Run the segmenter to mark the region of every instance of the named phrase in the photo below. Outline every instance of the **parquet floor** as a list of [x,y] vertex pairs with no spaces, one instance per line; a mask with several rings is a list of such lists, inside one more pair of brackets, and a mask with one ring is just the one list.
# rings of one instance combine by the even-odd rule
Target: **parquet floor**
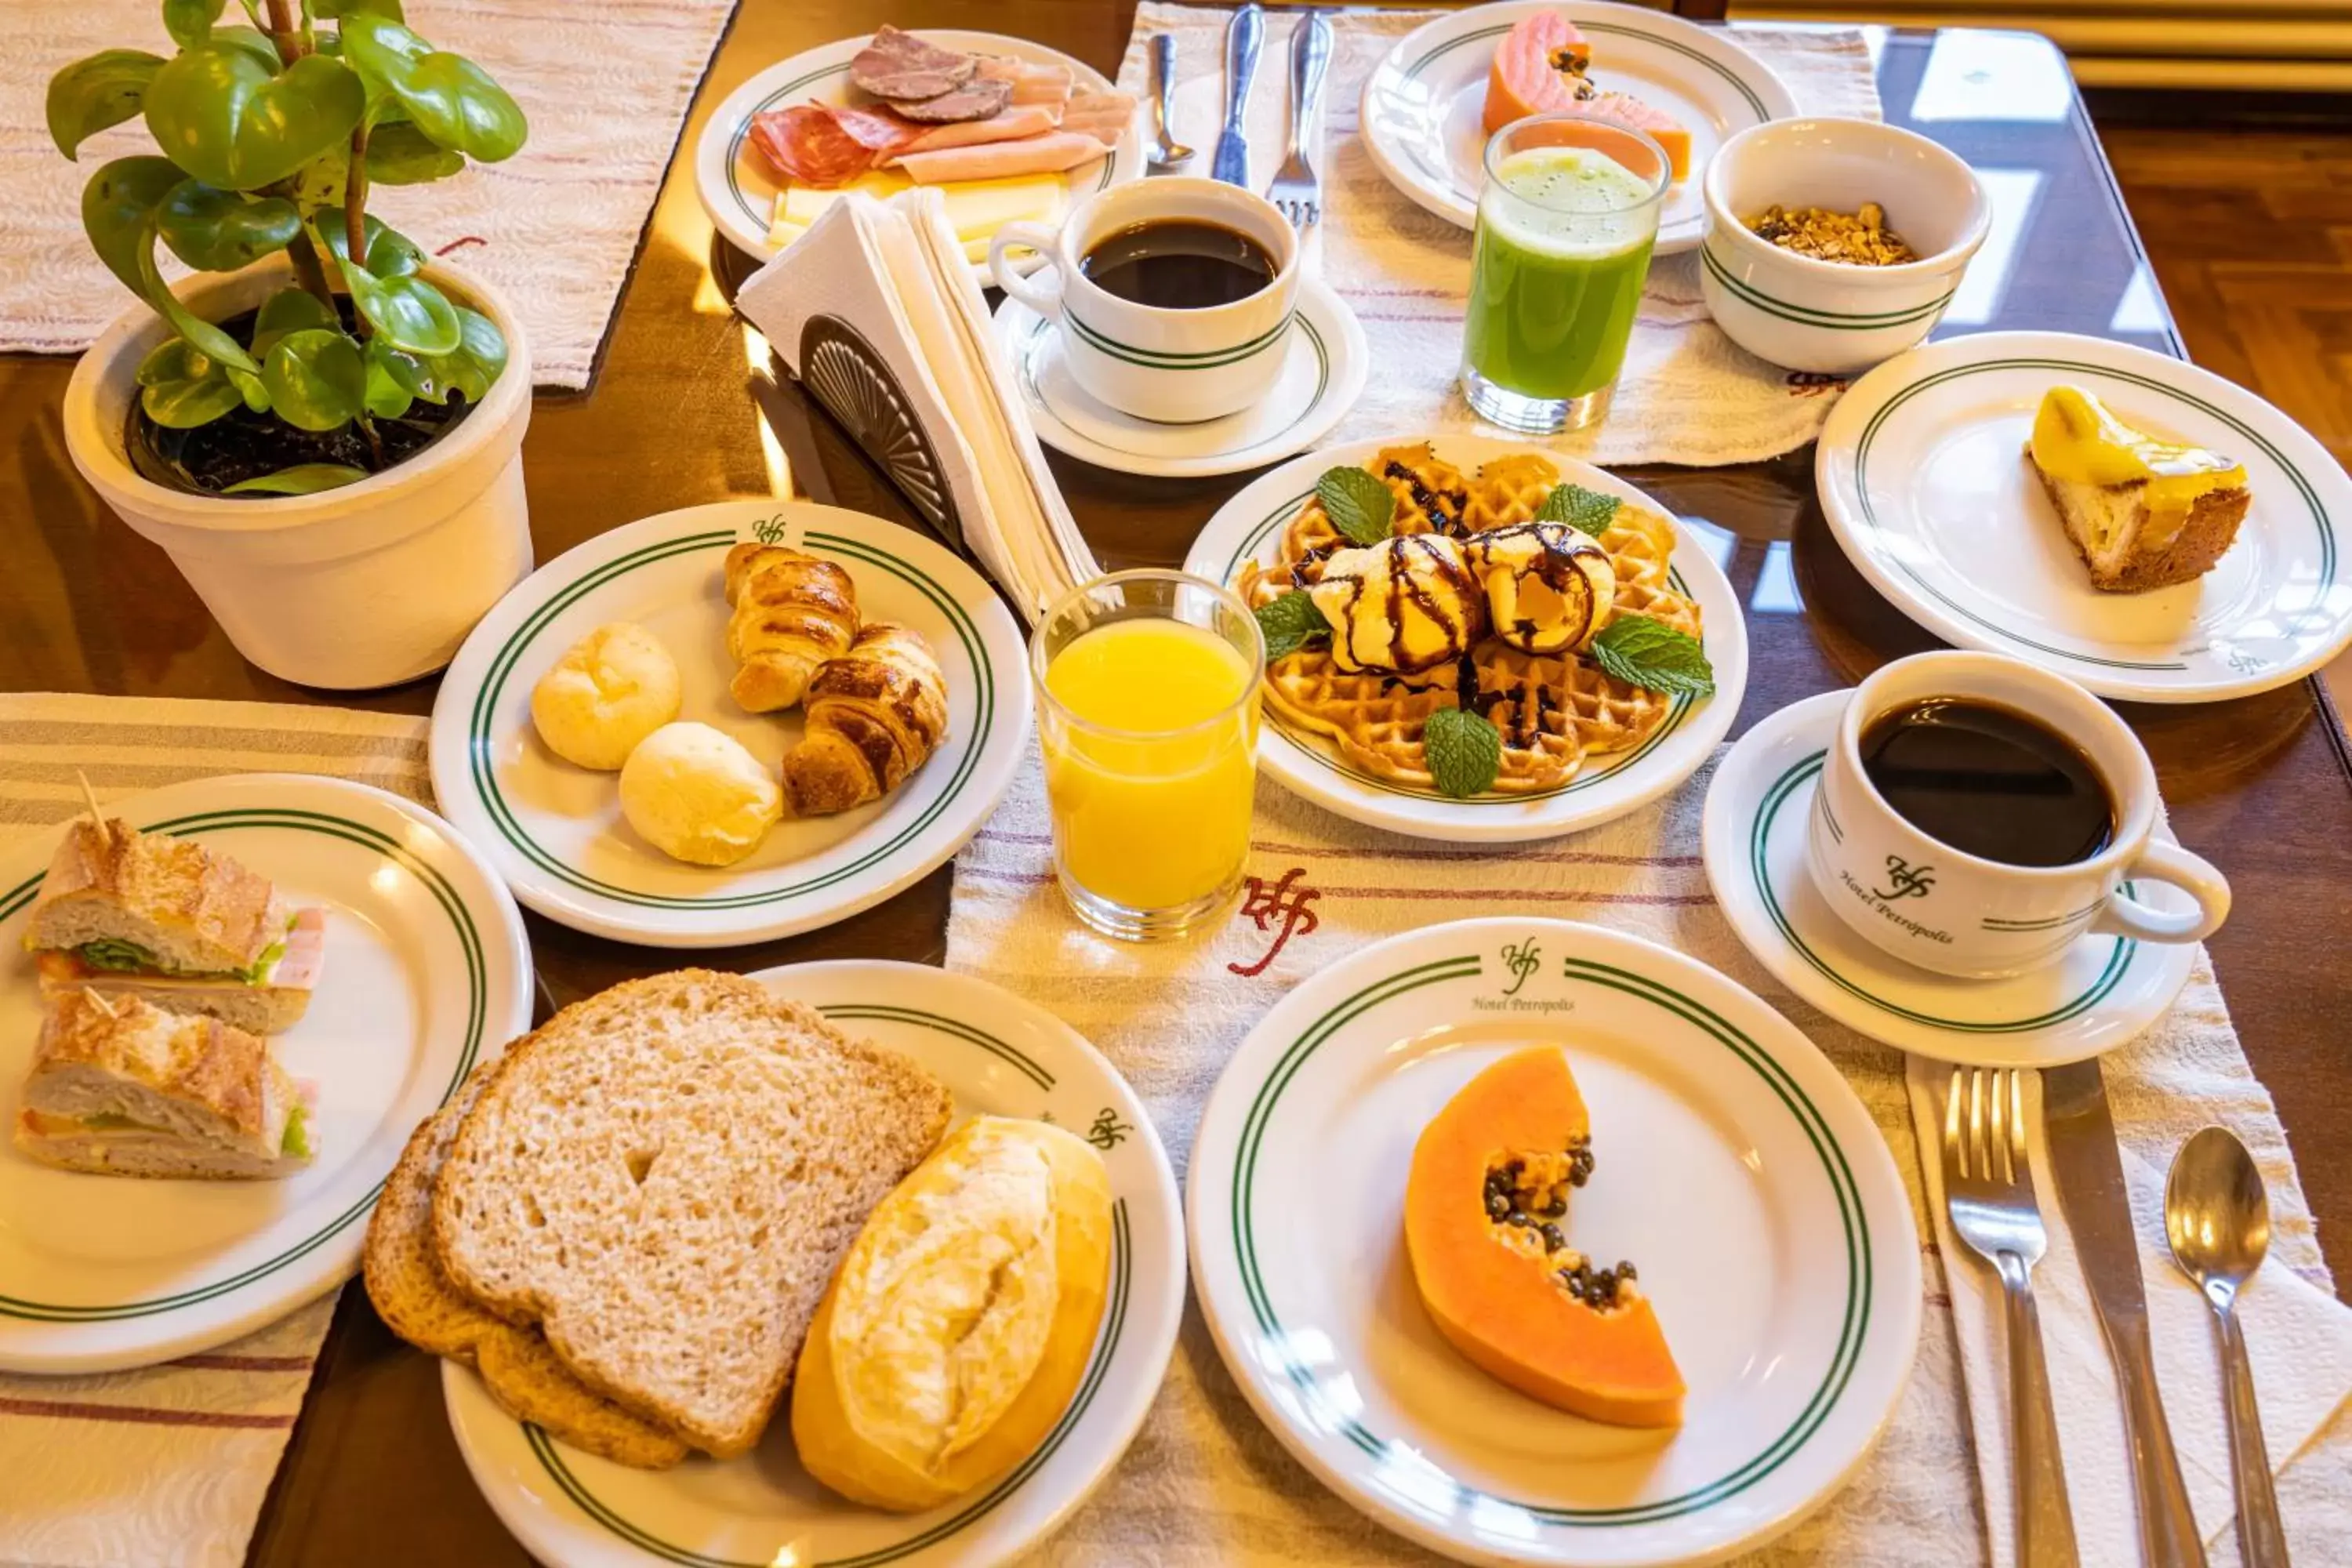
[[[2338,461],[2352,467],[2352,129],[2238,130],[2100,124],[2100,133],[2186,346],[2194,361],[2257,392],[2292,416],[2328,447]],[[2352,651],[2326,671],[2337,709],[2352,725]]]
[[2297,419],[2345,462],[2352,465],[2352,125],[2340,129],[2245,130],[2101,125],[2101,135],[2189,351],[2195,361],[2259,393]]

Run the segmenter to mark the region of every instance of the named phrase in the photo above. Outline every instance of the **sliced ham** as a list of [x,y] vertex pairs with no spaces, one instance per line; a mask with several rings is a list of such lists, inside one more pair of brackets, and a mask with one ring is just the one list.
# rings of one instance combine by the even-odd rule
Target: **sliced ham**
[[774,171],[789,183],[827,188],[845,184],[872,167],[878,153],[842,124],[835,110],[825,105],[799,105],[753,115],[750,132],[751,142]]
[[883,166],[890,166],[908,154],[1020,140],[1056,130],[1060,116],[1059,107],[1034,105],[1014,108],[985,120],[912,129],[915,135],[883,158]]
[[1074,80],[1073,72],[1067,65],[1027,62],[1003,57],[981,57],[976,74],[980,79],[1004,80],[1012,87],[1011,103],[1017,105],[1061,103],[1070,96]]
[[1117,91],[1079,93],[1070,98],[1065,106],[1060,128],[1093,135],[1105,146],[1115,145],[1133,121],[1137,100],[1133,94]]
[[1104,156],[1104,145],[1091,134],[1056,131],[1015,141],[901,154],[898,167],[919,184],[938,184],[1046,173],[1061,173]]
[[889,100],[922,100],[939,97],[963,85],[974,76],[981,58],[966,52],[946,49],[885,24],[851,61],[851,81],[866,91]]
[[894,100],[892,108],[909,120],[929,123],[984,120],[999,114],[1009,106],[1012,89],[1010,84],[1000,80],[976,79],[953,90],[920,100]]

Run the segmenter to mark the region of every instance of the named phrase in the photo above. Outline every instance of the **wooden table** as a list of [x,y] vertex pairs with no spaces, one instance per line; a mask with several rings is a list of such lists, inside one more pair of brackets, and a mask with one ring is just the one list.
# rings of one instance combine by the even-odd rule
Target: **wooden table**
[[[2352,1089],[2336,1053],[2352,988],[2341,945],[2352,901],[2352,760],[2323,693],[2309,681],[2258,698],[2197,708],[2126,709],[2154,755],[2181,838],[2224,868],[2237,890],[2234,919],[2210,945],[2248,1052],[2295,1141],[2313,1207],[2328,1228],[2352,1226]],[[664,187],[593,392],[540,400],[524,452],[540,560],[649,512],[793,486],[817,500],[908,520],[909,513],[838,429],[776,376],[761,345],[730,314],[725,291],[749,268],[713,245],[682,157]],[[2043,328],[2105,333],[2178,354],[2179,342],[2093,132],[2053,48],[2023,34],[1893,33],[1879,59],[1886,116],[1946,142],[1986,173],[2003,214],[1975,270],[1999,274],[1986,309],[1946,329]],[[58,420],[65,362],[0,358],[0,688],[318,701],[243,663],[163,556],[109,514],[67,461]],[[436,1363],[393,1342],[356,1289],[348,1292],[251,1552],[258,1563],[527,1563],[471,1485],[448,1433]],[[1884,661],[1935,644],[1861,580],[1829,535],[1813,492],[1810,449],[1770,463],[1716,470],[1640,469],[1628,475],[1680,510],[1737,536],[1729,574],[1749,609],[1753,665],[1742,724],[1813,692],[1850,683]],[[1173,563],[1238,479],[1177,482],[1129,478],[1056,459],[1064,489],[1108,566]],[[895,900],[821,933],[705,956],[743,970],[826,956],[941,960],[950,876],[945,868]],[[891,16],[901,26],[974,26],[1028,36],[1111,70],[1129,35],[1129,4],[1097,0],[906,0]],[[853,0],[745,0],[681,143],[689,150],[707,110],[757,68],[794,50],[872,27],[874,7]],[[541,976],[558,1002],[671,964],[675,956],[591,939],[530,918]],[[340,703],[423,714],[435,696],[430,681]]]

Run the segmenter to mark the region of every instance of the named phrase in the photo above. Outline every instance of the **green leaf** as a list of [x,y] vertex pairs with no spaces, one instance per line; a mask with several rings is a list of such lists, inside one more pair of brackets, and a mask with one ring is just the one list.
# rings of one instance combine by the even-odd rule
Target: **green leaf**
[[341,209],[345,206],[351,166],[351,150],[348,142],[341,142],[304,164],[292,177],[290,196],[301,210],[320,214],[320,222],[341,221],[333,212],[320,213],[320,209]]
[[288,423],[305,430],[322,431],[337,429],[359,415],[364,405],[366,372],[359,347],[340,331],[308,329],[288,333],[274,344],[263,367],[262,379],[274,410]]
[[425,137],[439,145],[485,162],[499,162],[519,151],[528,133],[527,121],[520,106],[488,73],[462,56],[436,49],[397,21],[363,11],[350,11],[343,16],[340,28],[346,58],[367,77],[370,85],[396,98]]
[[169,428],[191,428],[213,422],[237,407],[244,400],[237,387],[230,383],[224,365],[176,337],[166,340],[142,360],[134,374],[143,409],[155,424]]
[[249,410],[257,413],[267,412],[269,407],[268,394],[258,375],[232,366],[225,367],[225,373],[232,386],[237,390],[245,405]]
[[334,19],[362,13],[386,17],[394,22],[404,21],[400,0],[315,0],[314,12],[321,19]]
[[223,489],[222,494],[307,495],[347,485],[371,477],[366,470],[348,465],[316,463],[298,465],[240,481]]
[[184,47],[193,47],[205,42],[226,5],[226,0],[163,0],[162,9],[164,25],[173,40]]
[[171,293],[156,267],[154,250],[160,206],[186,176],[167,158],[143,156],[114,160],[98,168],[84,189],[81,206],[84,226],[94,251],[115,276],[164,317],[179,335],[207,355],[242,371],[256,372],[260,368],[227,333],[195,316]]
[[277,342],[290,331],[311,329],[342,330],[340,317],[323,301],[303,288],[294,285],[266,299],[257,314],[249,352],[257,359],[265,359]]
[[276,45],[268,34],[254,26],[236,25],[213,29],[209,41],[215,45],[225,45],[245,50],[274,75],[283,64]]
[[273,196],[250,199],[189,178],[168,194],[158,208],[159,233],[164,243],[187,265],[204,271],[231,272],[281,249],[300,231],[300,217],[293,203]]
[[1674,626],[1649,616],[1624,613],[1614,617],[1592,641],[1590,655],[1603,672],[1633,686],[1670,694],[1705,696],[1715,691],[1714,674],[1699,640]]
[[144,94],[145,119],[161,149],[190,175],[224,189],[250,190],[290,176],[306,163],[347,138],[365,110],[366,91],[358,76],[341,62],[315,54],[303,56],[275,75],[248,50],[234,44],[207,41],[186,49],[158,70]]
[[404,121],[379,126],[370,135],[364,158],[370,180],[384,185],[402,185],[429,183],[460,173],[466,164],[463,154],[440,147],[413,123]]
[[448,354],[461,347],[463,331],[454,308],[434,285],[415,276],[378,277],[364,268],[345,265],[342,271],[358,310],[395,347],[425,356]]
[[[372,215],[364,217],[365,251],[360,261],[362,268],[378,279],[415,275],[423,267],[425,258],[420,247]],[[325,244],[339,263],[349,262],[347,229],[343,224],[323,222]]]
[[1440,793],[1453,798],[1467,798],[1490,790],[1500,769],[1501,736],[1493,722],[1479,713],[1460,708],[1440,709],[1430,715],[1424,726],[1424,748],[1428,765]]
[[146,87],[165,62],[161,57],[137,50],[109,49],[68,65],[52,77],[47,89],[46,112],[47,128],[54,142],[69,160],[74,159],[81,143],[91,135],[140,115]]
[[479,404],[508,363],[508,348],[500,331],[488,317],[459,306],[460,346],[450,353],[425,357],[396,350],[380,337],[370,341],[371,354],[380,356],[385,374],[405,391],[437,405],[445,404],[452,390],[462,395],[467,404]]
[[1608,525],[1621,505],[1619,498],[1567,482],[1554,487],[1536,510],[1533,521],[1561,522],[1597,538]]
[[1381,479],[1360,468],[1337,467],[1325,471],[1316,482],[1315,492],[1335,529],[1360,547],[1374,544],[1390,536],[1397,499]]
[[380,336],[370,339],[363,350],[367,373],[364,407],[373,417],[387,419],[402,417],[411,409],[418,395],[392,373],[391,361],[396,356],[417,365],[415,359],[393,347]]
[[1265,647],[1265,658],[1269,664],[1294,652],[1318,638],[1328,637],[1332,628],[1307,592],[1293,590],[1254,610]]

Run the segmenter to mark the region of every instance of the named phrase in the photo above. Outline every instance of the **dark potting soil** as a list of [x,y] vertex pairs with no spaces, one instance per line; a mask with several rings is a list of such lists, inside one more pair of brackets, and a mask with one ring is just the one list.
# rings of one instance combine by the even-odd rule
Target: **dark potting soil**
[[[132,400],[126,432],[126,448],[134,470],[152,481],[183,491],[216,495],[236,483],[303,464],[339,464],[379,473],[414,456],[454,428],[471,411],[461,394],[452,392],[443,405],[417,400],[403,417],[373,420],[376,439],[373,444],[356,421],[330,432],[304,432],[267,413],[257,414],[242,406],[206,425],[186,429],[162,427],[150,419],[138,401]],[[247,312],[220,323],[239,342],[249,342],[256,313]],[[250,493],[238,499],[270,500],[270,496]]]

